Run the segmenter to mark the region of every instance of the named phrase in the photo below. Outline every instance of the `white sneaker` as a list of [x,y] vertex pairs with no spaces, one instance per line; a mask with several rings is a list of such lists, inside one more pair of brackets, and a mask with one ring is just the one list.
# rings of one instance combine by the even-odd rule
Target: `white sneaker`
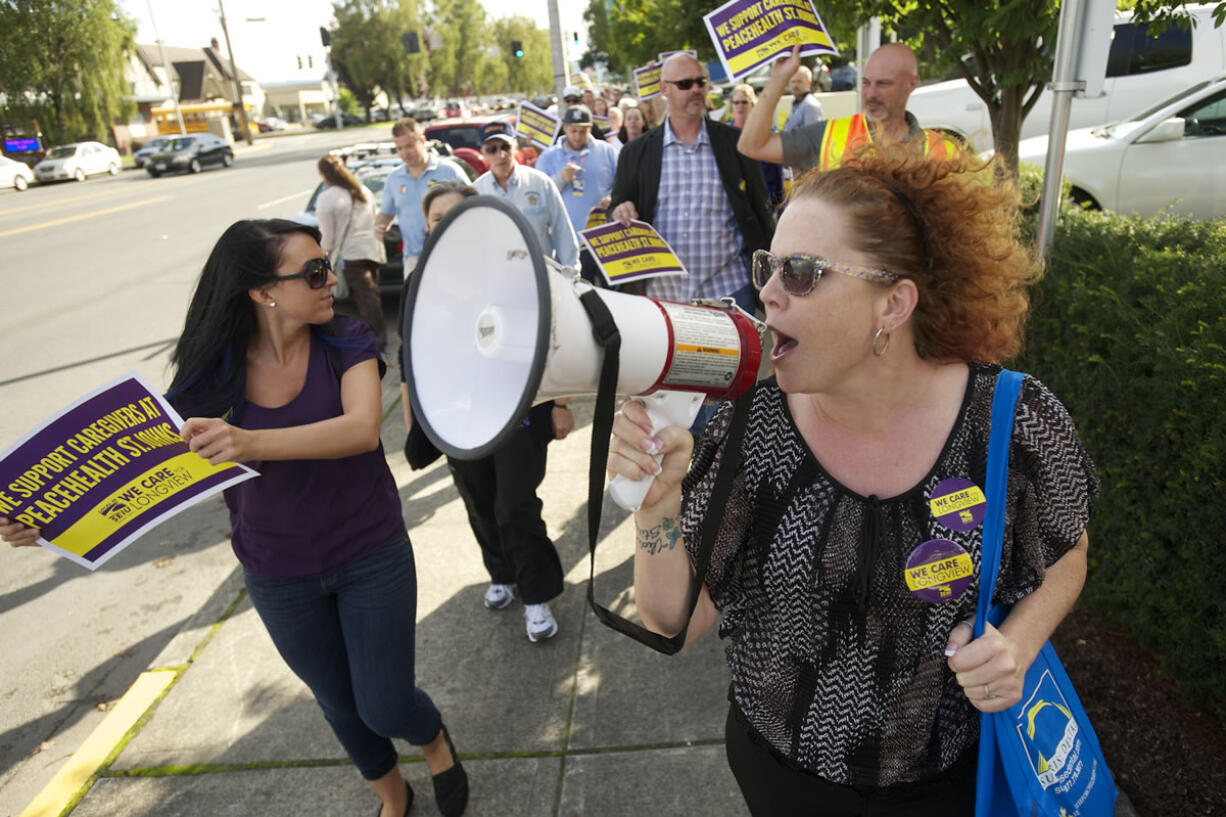
[[504,609],[510,604],[513,599],[513,593],[510,585],[493,583],[488,588],[484,596],[484,604],[488,609],[497,610]]
[[558,631],[558,626],[548,603],[525,605],[525,620],[527,637],[533,643],[553,637]]

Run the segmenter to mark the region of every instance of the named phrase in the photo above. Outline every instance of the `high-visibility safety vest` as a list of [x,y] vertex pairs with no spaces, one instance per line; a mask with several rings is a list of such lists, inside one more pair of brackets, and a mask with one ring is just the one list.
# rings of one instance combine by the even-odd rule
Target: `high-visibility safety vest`
[[[822,171],[830,170],[841,165],[843,157],[865,144],[870,144],[874,141],[871,130],[863,113],[858,113],[853,115],[828,121],[822,139],[820,150],[820,160],[816,168]],[[924,155],[945,158],[952,155],[955,144],[949,137],[938,131],[921,129],[923,139],[922,143]]]

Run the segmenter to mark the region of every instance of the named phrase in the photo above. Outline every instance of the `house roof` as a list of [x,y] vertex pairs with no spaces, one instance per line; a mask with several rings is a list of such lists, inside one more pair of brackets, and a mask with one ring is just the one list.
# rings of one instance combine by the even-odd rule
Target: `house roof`
[[[219,49],[209,46],[201,48],[188,48],[168,45],[163,46],[167,61],[173,66],[177,63],[205,63],[221,81],[230,81],[234,75],[230,61],[222,56]],[[137,55],[151,76],[157,80],[154,68],[162,65],[160,50],[157,44],[136,44]],[[239,81],[254,81],[254,78],[240,68],[238,72]],[[201,73],[206,76],[208,72],[201,68]]]

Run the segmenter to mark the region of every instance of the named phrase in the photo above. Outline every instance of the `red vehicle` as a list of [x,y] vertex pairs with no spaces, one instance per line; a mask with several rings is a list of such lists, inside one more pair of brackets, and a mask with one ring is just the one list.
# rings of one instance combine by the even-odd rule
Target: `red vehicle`
[[[475,151],[478,155],[482,168],[479,172],[485,172],[488,166],[480,155],[480,139],[479,135],[481,127],[491,121],[500,121],[515,122],[515,117],[510,115],[493,115],[476,117],[452,118],[432,123],[425,127],[424,133],[426,140],[437,140],[450,146],[457,156],[475,169],[479,166],[459,152],[466,148]],[[530,148],[526,150],[517,150],[515,159],[520,163],[531,165],[535,162],[536,151]]]

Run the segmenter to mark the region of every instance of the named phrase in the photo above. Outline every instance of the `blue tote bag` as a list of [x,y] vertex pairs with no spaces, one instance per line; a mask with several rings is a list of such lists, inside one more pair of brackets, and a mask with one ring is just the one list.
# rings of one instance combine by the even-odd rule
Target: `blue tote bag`
[[[1114,817],[1117,792],[1095,733],[1050,641],[1046,643],[1027,672],[1021,701],[1003,712],[982,713],[975,817]],[[991,604],[1000,564],[1004,527],[1009,451],[1015,409],[1023,374],[1003,369],[997,379],[993,405],[986,479],[987,508],[984,520],[979,599],[973,637],[981,637],[986,620],[998,628],[1010,609]]]

